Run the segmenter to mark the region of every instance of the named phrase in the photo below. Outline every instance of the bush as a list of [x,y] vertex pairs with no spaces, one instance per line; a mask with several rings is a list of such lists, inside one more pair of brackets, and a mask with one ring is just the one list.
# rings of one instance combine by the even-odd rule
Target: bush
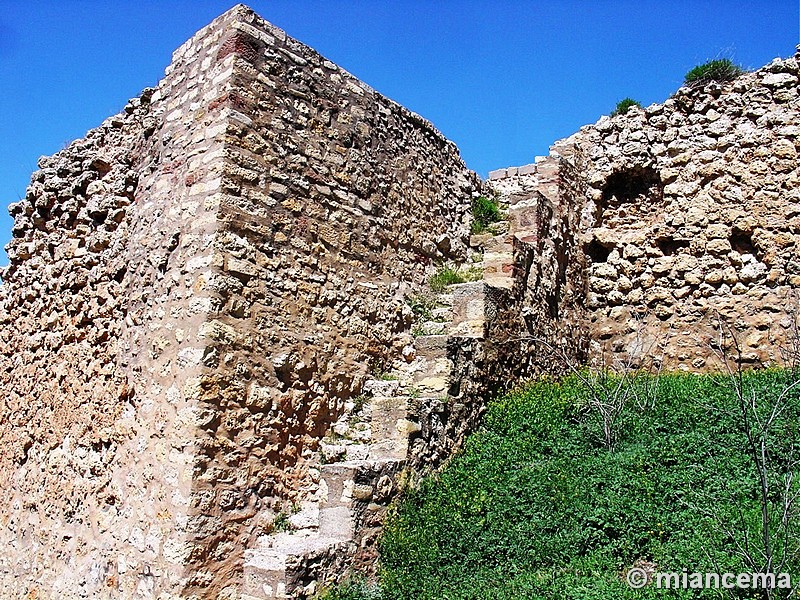
[[611,117],[627,113],[630,108],[636,106],[634,107],[642,108],[641,104],[637,101],[630,98],[625,98],[618,102],[615,109],[611,114]]
[[472,214],[471,231],[472,234],[479,234],[485,232],[490,224],[502,220],[502,216],[496,200],[481,196],[473,198],[471,209]]
[[[620,417],[618,445],[610,452],[598,438],[596,417],[590,409],[586,390],[575,377],[556,383],[543,380],[494,402],[488,411],[482,429],[469,438],[464,448],[437,477],[424,480],[419,490],[410,491],[389,517],[381,543],[381,597],[387,600],[416,599],[573,599],[612,600],[664,598],[666,593],[652,586],[632,591],[624,582],[624,571],[635,564],[653,563],[658,571],[751,572],[719,525],[745,522],[754,541],[760,520],[756,478],[742,442],[737,401],[725,379],[711,376],[671,375],[659,378],[655,405],[633,406]],[[746,375],[748,389],[762,395],[786,388],[779,371]],[[796,391],[792,407],[782,418],[786,427],[778,438],[790,448],[798,447]],[[672,590],[670,598],[718,598],[720,590]],[[786,566],[786,572],[798,572],[796,560]]]
[[380,600],[381,596],[379,590],[374,586],[367,584],[364,580],[351,578],[339,585],[323,591],[318,597],[319,600]]
[[690,70],[685,76],[685,84],[694,87],[699,87],[707,84],[711,82],[728,82],[735,79],[745,71],[728,58],[724,59],[713,60],[697,66]]

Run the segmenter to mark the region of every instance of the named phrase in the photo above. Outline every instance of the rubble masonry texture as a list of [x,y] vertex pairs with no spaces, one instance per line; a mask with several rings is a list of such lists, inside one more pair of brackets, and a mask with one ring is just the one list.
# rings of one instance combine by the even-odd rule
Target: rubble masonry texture
[[[798,56],[776,60],[756,72],[744,74],[733,82],[681,89],[667,102],[604,119],[555,144],[552,155],[535,166],[493,172],[493,185],[511,202],[511,226],[518,253],[537,268],[528,269],[529,298],[536,298],[536,290],[562,288],[559,301],[551,303],[551,312],[573,311],[569,322],[582,324],[584,354],[595,363],[614,367],[649,354],[662,356],[665,369],[696,370],[721,367],[711,343],[718,337],[719,319],[737,329],[744,363],[752,365],[779,363],[796,327],[797,299],[794,292],[800,283],[800,172],[797,161],[798,125]],[[520,315],[528,314],[537,303],[523,299]]]
[[[404,297],[420,289],[438,261],[465,262],[472,249],[484,251],[482,293],[456,300],[456,319],[476,319],[483,332],[450,346],[450,381],[468,401],[451,412],[460,422],[435,425],[431,406],[414,408],[424,443],[409,444],[409,463],[420,469],[439,463],[475,423],[485,396],[532,374],[563,369],[553,358],[611,364],[663,355],[664,369],[714,369],[713,341],[717,315],[737,327],[748,364],[775,362],[795,323],[793,292],[799,283],[798,56],[774,62],[729,84],[681,90],[663,104],[602,120],[555,144],[552,155],[531,166],[494,172],[487,185],[465,168],[456,148],[423,119],[393,103],[239,4],[178,48],[164,79],[103,124],[52,157],[42,158],[24,199],[10,207],[15,221],[0,293],[0,445],[0,545],[0,598],[242,598],[245,554],[287,508],[315,493],[320,485],[319,441],[342,419],[376,373],[409,356],[413,317]],[[470,200],[489,186],[509,205],[509,230],[469,238]]]
[[420,283],[432,258],[464,255],[470,196],[480,182],[465,168],[455,148],[427,122],[385,98],[240,6],[220,17],[178,50],[164,80],[94,131],[53,157],[43,159],[24,200],[11,208],[16,221],[2,291],[3,456],[0,471],[4,490],[0,566],[6,598],[38,593],[41,597],[153,597],[195,587],[205,590],[241,572],[241,557],[249,539],[271,522],[281,504],[315,484],[306,460],[350,396],[357,394],[370,368],[383,363],[412,316],[403,300],[403,282]]

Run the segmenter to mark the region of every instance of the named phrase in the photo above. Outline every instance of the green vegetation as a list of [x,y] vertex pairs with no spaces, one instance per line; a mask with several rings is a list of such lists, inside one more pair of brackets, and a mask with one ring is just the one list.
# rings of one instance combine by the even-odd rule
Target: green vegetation
[[273,519],[273,531],[277,532],[281,532],[290,531],[294,529],[289,519],[289,515],[285,512],[281,512]]
[[460,283],[464,283],[466,280],[463,275],[458,269],[446,265],[438,268],[435,274],[430,277],[428,282],[431,289],[435,292],[443,292],[447,286]]
[[699,87],[707,84],[711,82],[728,82],[735,79],[745,71],[742,68],[734,63],[729,59],[724,59],[712,60],[701,65],[696,66],[685,75],[685,84],[695,87]]
[[502,220],[502,216],[496,200],[482,196],[473,198],[471,208],[472,215],[471,230],[471,234],[477,234],[484,233],[492,223]]
[[478,267],[473,266],[465,270],[446,265],[441,265],[437,270],[435,274],[430,277],[428,283],[431,290],[438,293],[443,291],[450,285],[480,280],[483,276],[483,271]]
[[351,579],[332,589],[323,592],[321,597],[327,600],[380,600],[381,596],[377,588],[368,584],[362,580],[358,579]]
[[[787,480],[790,494],[798,493],[800,486],[792,477],[800,449],[800,403],[796,372],[764,371],[735,376],[664,375],[655,380],[646,376],[629,378],[625,385],[634,386],[616,420],[613,450],[604,441],[604,422],[584,378],[572,376],[560,382],[540,381],[496,401],[487,412],[483,427],[469,438],[464,448],[436,478],[426,479],[393,510],[381,542],[380,591],[327,598],[399,600],[546,599],[617,600],[654,598],[768,598],[744,589],[728,596],[721,590],[631,590],[623,579],[628,568],[646,564],[661,572],[752,572],[761,568],[762,516],[767,513],[773,556],[787,558],[784,572],[800,573],[798,536],[781,534],[782,503]],[[764,441],[768,459],[763,471],[769,484],[764,503],[752,451]],[[751,553],[749,560],[738,546],[747,540]],[[614,386],[613,379],[594,380]],[[788,597],[780,590],[772,598]]]
[[630,108],[634,106],[640,108],[642,108],[641,104],[637,101],[633,99],[628,97],[623,99],[618,102],[615,109],[611,114],[612,117],[618,115],[625,114]]
[[406,302],[409,306],[416,317],[418,321],[431,321],[433,318],[433,311],[440,306],[435,294],[427,293],[421,293],[406,297]]

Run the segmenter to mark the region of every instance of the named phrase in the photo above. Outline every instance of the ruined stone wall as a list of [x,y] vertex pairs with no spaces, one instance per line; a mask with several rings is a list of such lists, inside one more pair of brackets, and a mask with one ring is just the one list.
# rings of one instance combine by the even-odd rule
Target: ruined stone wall
[[382,96],[250,11],[242,11],[219,52],[235,56],[230,91],[224,102],[232,111],[225,138],[226,167],[221,186],[224,194],[219,213],[220,233],[215,244],[215,265],[221,271],[221,317],[209,325],[215,349],[204,384],[204,405],[215,417],[205,426],[199,468],[209,475],[198,478],[193,486],[199,512],[221,526],[203,542],[236,565],[238,554],[271,528],[274,518],[317,489],[319,460],[317,444],[370,377],[380,373],[389,359],[399,355],[412,319],[403,294],[421,283],[435,262],[465,256],[470,194],[479,182],[464,166],[455,147],[424,120]]
[[[498,191],[512,199],[512,230],[524,231],[537,221],[534,209],[524,210],[525,202],[536,208],[548,205],[528,192],[515,217],[513,189],[533,180],[543,167],[557,169],[558,206],[572,205],[581,217],[573,226],[582,273],[566,278],[576,290],[586,283],[584,295],[558,299],[557,306],[576,309],[586,324],[584,330],[591,339],[591,358],[597,365],[614,366],[663,355],[663,368],[696,370],[720,367],[711,343],[717,336],[718,317],[734,327],[741,344],[743,361],[751,365],[781,361],[780,350],[791,336],[796,306],[793,291],[800,282],[798,270],[798,182],[797,145],[799,114],[797,57],[775,61],[756,72],[744,74],[734,82],[681,89],[663,104],[628,111],[625,115],[604,118],[556,145],[552,156],[532,168],[494,173]],[[557,239],[564,237],[550,225],[545,236]],[[537,258],[524,272],[534,274],[541,264]],[[541,303],[541,294],[534,293],[531,306]]]
[[487,321],[486,370],[495,390],[511,387],[533,374],[561,374],[569,369],[568,364],[579,365],[586,361],[589,345],[586,311],[586,262],[579,240],[580,209],[586,189],[569,161],[551,158],[525,168],[495,174],[491,184],[493,191],[508,209],[509,229],[502,235],[483,242],[490,250],[501,241],[506,248],[505,261],[499,269],[504,275],[503,279],[487,268],[486,281],[500,284],[489,297]]
[[0,583],[10,596],[122,598],[193,594],[209,598],[240,582],[243,551],[254,537],[271,529],[274,517],[318,484],[316,444],[372,371],[380,372],[411,323],[403,292],[419,284],[436,261],[465,255],[470,193],[480,183],[463,165],[456,150],[426,121],[393,103],[239,5],[202,30],[177,51],[162,83],[56,156],[42,159],[25,199],[12,207],[14,234],[0,292],[0,376],[3,385],[0,476],[5,494],[0,510]]
[[[220,170],[224,108],[206,109],[211,100],[223,94],[231,61],[217,62],[214,47],[230,18],[220,18],[178,50],[163,82],[130,102],[124,111],[53,157],[42,159],[24,200],[10,209],[16,220],[2,290],[3,345],[0,355],[6,404],[3,408],[2,444],[15,452],[3,455],[2,474],[4,487],[2,568],[4,589],[10,594],[44,597],[147,597],[157,589],[176,590],[182,585],[187,554],[196,413],[191,407],[206,344],[199,327],[214,306],[209,273],[216,223],[214,172]],[[198,186],[190,175],[201,166],[210,175]]]

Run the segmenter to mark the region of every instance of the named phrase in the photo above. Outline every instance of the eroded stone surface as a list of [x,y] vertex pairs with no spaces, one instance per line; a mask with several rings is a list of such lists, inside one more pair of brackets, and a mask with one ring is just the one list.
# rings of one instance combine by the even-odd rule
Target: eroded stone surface
[[16,220],[0,297],[2,383],[4,388],[0,473],[3,489],[0,571],[3,589],[13,597],[169,597],[177,594],[216,597],[240,588],[246,550],[271,529],[277,516],[318,493],[318,443],[373,372],[401,350],[411,319],[403,291],[420,286],[435,262],[465,255],[470,195],[481,183],[462,163],[455,148],[426,121],[380,95],[240,5],[210,24],[177,51],[163,81],[98,128],[53,157],[43,158],[24,199],[10,209]]
[[[304,598],[355,568],[371,573],[386,508],[399,491],[446,460],[478,423],[487,398],[535,373],[558,372],[588,359],[611,366],[656,355],[667,369],[712,369],[715,314],[737,326],[748,364],[773,361],[793,324],[793,290],[798,286],[798,58],[778,60],[729,84],[679,90],[669,101],[587,126],[532,165],[492,171],[491,182],[508,217],[482,235],[469,236],[470,198],[490,191],[461,162],[456,148],[423,119],[382,96],[240,5],[211,23],[177,51],[163,81],[61,153],[42,159],[23,200],[10,207],[15,222],[0,294],[0,380],[3,385],[0,468],[0,586],[10,598]],[[465,263],[482,268],[484,280],[455,286],[437,295],[423,323],[416,323],[409,302],[441,261]]]
[[[601,365],[612,366],[662,355],[664,368],[690,370],[720,366],[713,346],[720,319],[734,327],[742,341],[742,360],[750,365],[780,362],[795,323],[797,301],[794,291],[800,282],[798,270],[798,120],[797,57],[774,61],[759,71],[742,75],[732,83],[681,89],[664,103],[598,121],[554,146],[551,156],[518,171],[501,170],[493,173],[494,188],[509,202],[514,239],[533,256],[526,262],[515,260],[528,287],[529,300],[521,300],[521,310],[535,314],[544,294],[553,296],[547,304],[559,323],[582,324],[578,333],[584,345],[566,353],[575,360],[586,357]],[[541,315],[520,330],[534,338],[547,318]],[[551,295],[557,287],[565,293]]]

